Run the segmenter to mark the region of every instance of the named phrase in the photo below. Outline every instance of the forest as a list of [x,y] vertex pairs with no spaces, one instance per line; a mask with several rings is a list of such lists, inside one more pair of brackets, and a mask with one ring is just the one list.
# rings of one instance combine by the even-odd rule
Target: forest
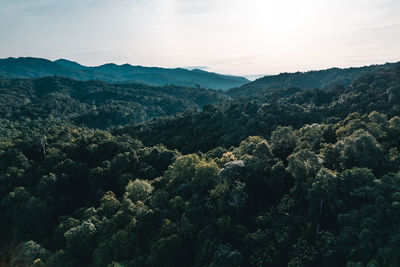
[[303,89],[310,89],[319,88],[328,90],[335,86],[340,85],[347,87],[356,79],[363,75],[373,74],[382,69],[392,69],[400,66],[400,62],[389,63],[378,65],[373,65],[361,67],[341,68],[332,68],[324,70],[315,70],[306,72],[286,73],[281,73],[277,75],[269,75],[235,88],[231,88],[228,93],[228,95],[236,98],[257,99],[263,98],[265,101],[271,92],[279,93],[280,90],[295,87],[299,87]]
[[[268,77],[257,80],[259,87],[250,84],[223,92],[208,89],[173,86],[158,87],[135,84],[110,84],[98,81],[80,81],[59,77],[32,79],[0,79],[1,134],[0,149],[0,266],[211,266],[324,266],[371,267],[400,265],[400,67],[395,64],[370,71],[327,76],[323,83],[310,87],[285,81],[269,86]],[[311,81],[316,73],[300,74]]]
[[131,122],[142,122],[158,117],[171,115],[190,109],[200,109],[203,105],[221,103],[228,98],[215,90],[175,86],[171,85],[160,87],[137,84],[110,84],[99,81],[79,81],[63,77],[54,76],[36,79],[16,79],[0,78],[0,100],[1,130],[3,137],[14,134],[16,130],[28,125],[30,129],[44,128],[53,124],[72,124],[92,128],[105,129],[111,126],[124,125]]

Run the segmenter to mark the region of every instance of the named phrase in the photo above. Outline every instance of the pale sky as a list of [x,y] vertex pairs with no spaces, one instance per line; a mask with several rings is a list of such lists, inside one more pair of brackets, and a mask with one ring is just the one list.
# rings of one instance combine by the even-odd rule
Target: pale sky
[[234,0],[0,0],[0,58],[26,56],[41,57],[51,59],[65,58],[90,66],[111,62],[119,64],[170,67],[207,66],[210,71],[240,75],[249,74],[274,74],[282,72],[304,71],[334,67],[349,67],[400,61],[400,0],[248,0],[244,1]]

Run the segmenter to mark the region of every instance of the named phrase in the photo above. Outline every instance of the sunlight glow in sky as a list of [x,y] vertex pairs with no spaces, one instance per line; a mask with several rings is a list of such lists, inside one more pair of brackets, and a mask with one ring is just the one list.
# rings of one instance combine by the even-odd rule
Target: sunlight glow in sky
[[238,75],[263,73],[267,74],[337,67],[359,66],[389,62],[400,61],[400,0],[264,0],[107,0],[0,0],[0,58],[8,57],[31,56],[52,59],[64,58],[76,61],[84,65],[98,65],[110,62],[121,64],[170,67],[207,66],[207,70]]

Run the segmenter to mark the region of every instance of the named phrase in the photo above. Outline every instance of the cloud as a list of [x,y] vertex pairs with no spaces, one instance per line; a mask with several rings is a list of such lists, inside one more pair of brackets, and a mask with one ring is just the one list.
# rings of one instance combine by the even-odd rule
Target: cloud
[[229,3],[228,3],[224,0],[217,1],[213,0],[203,0],[199,1],[187,0],[173,0],[169,3],[174,6],[174,9],[177,15],[183,15],[187,16],[198,15],[209,15],[210,13],[214,13],[220,11],[224,8],[229,8]]
[[155,66],[199,68],[226,73],[273,73],[290,70],[315,69],[327,66],[339,66],[380,61],[392,61],[399,60],[400,50],[400,0],[338,0],[334,1],[322,0],[284,0],[280,1],[262,0],[173,0],[0,0],[0,57],[27,55],[40,56],[51,58],[70,58],[87,65],[103,63],[109,61]]

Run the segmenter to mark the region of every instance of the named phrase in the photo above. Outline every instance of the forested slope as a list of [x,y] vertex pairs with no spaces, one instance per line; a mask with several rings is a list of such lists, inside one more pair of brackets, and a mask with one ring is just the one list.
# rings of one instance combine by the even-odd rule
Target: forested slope
[[[353,81],[349,87],[334,87],[329,90],[318,89],[298,90],[290,89],[281,91],[268,97],[263,101],[254,101],[250,102],[237,100],[220,106],[205,106],[201,112],[190,111],[170,117],[162,118],[143,124],[137,124],[126,127],[116,132],[127,133],[142,140],[147,145],[153,145],[159,143],[187,152],[207,151],[217,146],[229,147],[236,146],[245,138],[252,135],[258,135],[269,136],[272,130],[279,126],[292,126],[297,129],[306,124],[336,122],[345,118],[350,113],[357,112],[362,115],[374,111],[380,111],[391,117],[400,114],[400,109],[398,105],[400,98],[400,79],[399,69],[381,70],[374,74],[365,75]],[[195,142],[190,138],[194,136]]]
[[[387,69],[361,77],[345,87],[335,87],[328,90],[290,90],[261,102],[236,101],[151,121],[143,124],[114,128],[112,132],[49,121],[45,131],[23,130],[0,141],[0,261],[13,266],[154,266],[399,266],[400,224],[400,69]],[[17,119],[11,123],[25,125],[26,121]]]
[[113,125],[124,125],[130,122],[141,122],[157,117],[170,115],[190,109],[197,109],[207,104],[214,104],[222,102],[226,99],[221,93],[213,90],[175,86],[168,86],[158,87],[139,84],[110,84],[98,81],[90,81],[84,82],[61,77],[46,77],[37,79],[0,79],[0,114],[3,124],[8,122],[18,124],[31,123],[43,124],[60,123],[73,123],[77,125],[104,129]]
[[332,68],[324,70],[320,70],[304,72],[288,73],[283,73],[276,75],[265,76],[254,81],[232,89],[228,90],[227,94],[232,97],[239,98],[243,98],[247,100],[259,100],[263,101],[271,96],[271,95],[278,94],[283,90],[296,88],[307,89],[314,89],[316,88],[328,90],[336,86],[342,86],[347,87],[356,79],[363,75],[372,74],[382,69],[391,69],[400,66],[400,62],[395,63],[388,63],[381,65],[374,65],[361,67],[345,68]]

